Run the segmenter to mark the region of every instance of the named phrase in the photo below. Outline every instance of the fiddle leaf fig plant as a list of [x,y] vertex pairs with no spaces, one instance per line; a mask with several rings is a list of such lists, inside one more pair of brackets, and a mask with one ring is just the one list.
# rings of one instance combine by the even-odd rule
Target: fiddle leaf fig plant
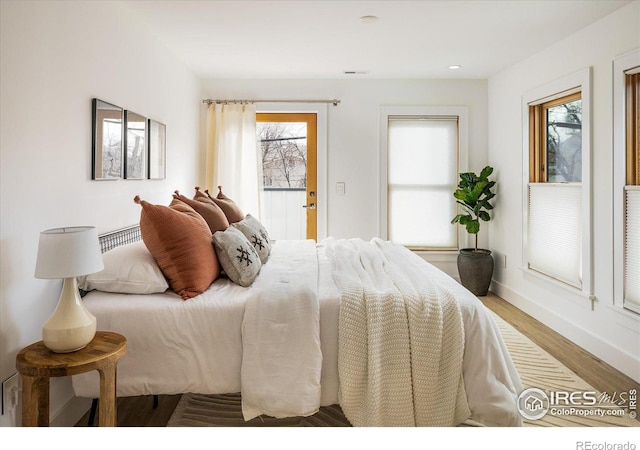
[[495,181],[490,180],[489,177],[493,172],[493,167],[487,166],[477,175],[472,172],[459,173],[460,179],[458,186],[453,195],[464,213],[457,214],[451,221],[452,224],[458,223],[464,226],[469,234],[475,235],[475,251],[478,251],[478,240],[477,235],[480,229],[480,220],[488,222],[491,218],[488,211],[493,210],[493,205],[489,202],[496,194],[491,190],[495,185]]

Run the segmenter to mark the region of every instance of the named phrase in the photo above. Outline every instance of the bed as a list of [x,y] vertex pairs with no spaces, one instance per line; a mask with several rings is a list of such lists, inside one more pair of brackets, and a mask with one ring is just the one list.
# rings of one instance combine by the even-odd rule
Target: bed
[[[126,278],[137,271],[134,290],[95,284],[79,283],[90,291],[84,297],[84,305],[96,317],[98,329],[115,331],[127,337],[129,349],[118,365],[117,396],[129,396],[192,393],[208,394],[241,393],[245,420],[264,414],[275,417],[311,415],[321,406],[339,404],[355,426],[451,426],[468,423],[490,426],[519,426],[523,423],[515,405],[523,386],[499,331],[486,307],[455,280],[403,247],[382,240],[336,239],[271,242],[268,258],[250,284],[243,286],[222,274],[202,292],[186,299],[162,282],[162,273],[141,239],[138,225],[102,237],[106,271],[127,272]],[[74,393],[79,397],[98,398],[99,380],[94,372],[72,377]],[[398,294],[387,293],[401,286],[409,306],[398,307]],[[424,303],[424,297],[431,297],[435,303]],[[113,284],[116,276],[106,282]]]

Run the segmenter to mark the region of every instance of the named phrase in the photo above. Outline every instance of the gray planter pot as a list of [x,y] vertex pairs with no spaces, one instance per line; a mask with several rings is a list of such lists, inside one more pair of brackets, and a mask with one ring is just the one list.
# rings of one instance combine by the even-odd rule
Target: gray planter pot
[[486,296],[492,278],[494,263],[490,250],[482,249],[465,248],[460,250],[457,259],[457,263],[461,284],[476,296]]

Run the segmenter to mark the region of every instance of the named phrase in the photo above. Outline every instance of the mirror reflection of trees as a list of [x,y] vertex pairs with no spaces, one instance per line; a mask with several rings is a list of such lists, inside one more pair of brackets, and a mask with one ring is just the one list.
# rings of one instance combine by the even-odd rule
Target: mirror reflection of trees
[[547,108],[547,150],[548,182],[580,182],[582,170],[582,104],[581,99]]
[[144,174],[144,155],[146,147],[145,146],[145,134],[144,123],[129,123],[128,129],[127,148],[127,178],[143,178]]
[[263,186],[267,188],[306,188],[307,156],[306,123],[274,122],[258,122],[257,127],[257,133],[261,148],[263,175]]
[[92,179],[99,180],[117,179],[122,176],[123,158],[123,110],[122,108],[103,101],[95,97],[92,101]]
[[122,139],[122,121],[119,119],[104,119],[102,122],[102,143],[101,166],[101,172],[98,178],[116,178],[120,177],[121,171]]
[[126,150],[127,154],[126,167],[126,172],[125,177],[129,179],[141,179],[146,178],[146,154],[147,150],[146,141],[146,128],[147,118],[127,110],[126,117],[127,128],[126,141]]

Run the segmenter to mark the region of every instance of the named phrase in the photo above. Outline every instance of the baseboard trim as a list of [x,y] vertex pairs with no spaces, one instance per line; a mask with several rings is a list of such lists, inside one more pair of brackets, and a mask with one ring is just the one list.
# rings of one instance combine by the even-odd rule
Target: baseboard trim
[[638,371],[638,361],[631,355],[621,350],[616,346],[581,327],[539,305],[531,299],[494,280],[491,285],[491,291],[506,301],[562,335],[577,345],[636,381],[640,383],[640,375]]

